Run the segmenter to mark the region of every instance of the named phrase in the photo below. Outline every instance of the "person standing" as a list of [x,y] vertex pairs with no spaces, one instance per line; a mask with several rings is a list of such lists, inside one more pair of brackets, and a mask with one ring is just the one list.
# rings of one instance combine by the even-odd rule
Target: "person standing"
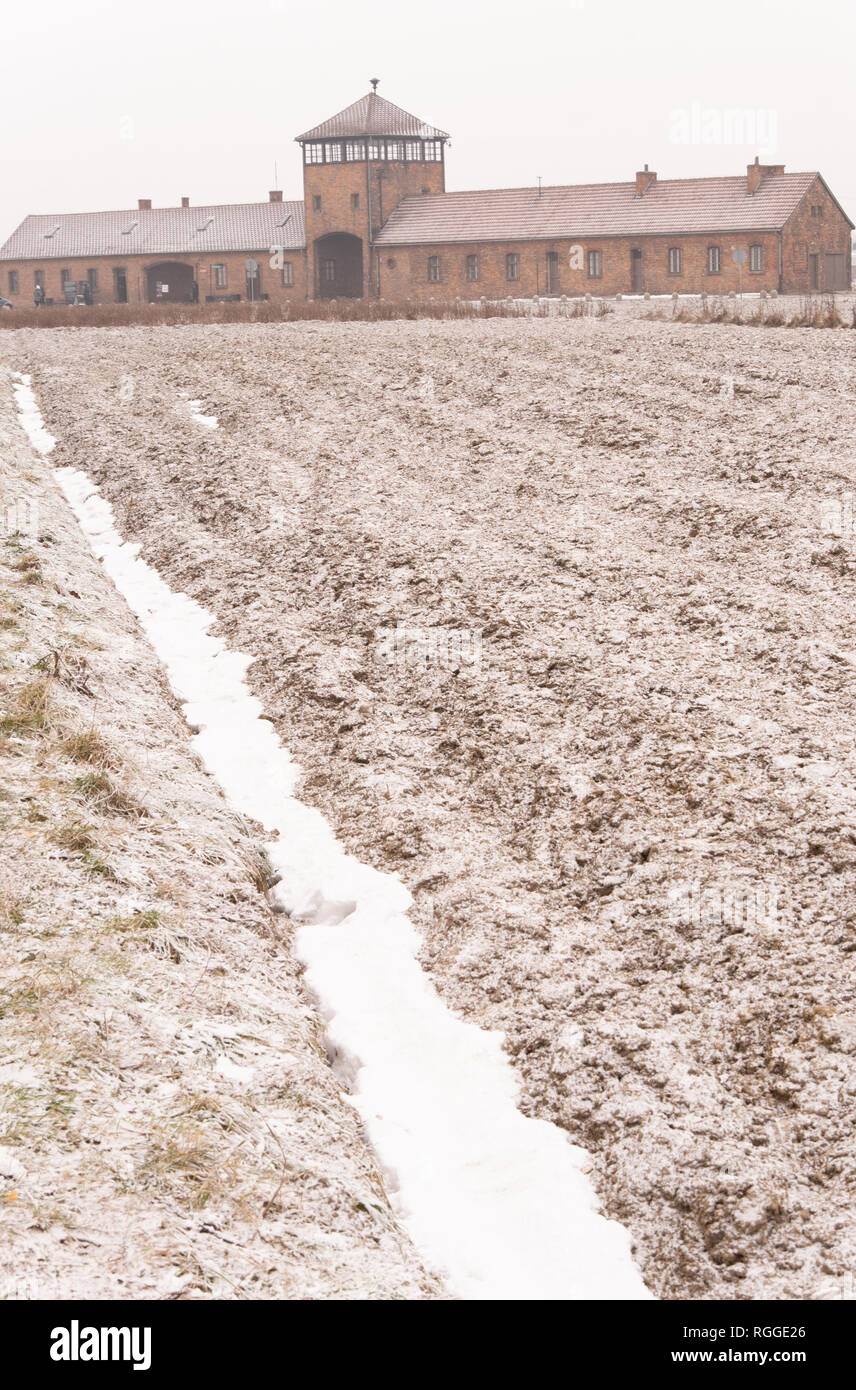
[[37,309],[43,305],[45,298],[45,293],[41,284],[37,283],[34,290],[34,304]]

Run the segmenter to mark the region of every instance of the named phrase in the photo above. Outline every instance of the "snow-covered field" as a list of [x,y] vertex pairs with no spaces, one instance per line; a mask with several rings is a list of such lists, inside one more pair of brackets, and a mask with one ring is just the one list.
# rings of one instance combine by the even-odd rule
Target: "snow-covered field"
[[[851,1137],[855,1115],[856,775],[852,594],[856,571],[852,389],[856,350],[853,332],[671,325],[611,316],[601,319],[17,332],[14,365],[32,374],[59,466],[85,471],[114,508],[118,529],[172,587],[206,607],[229,648],[253,656],[246,682],[302,771],[295,795],[322,812],[347,852],[407,885],[424,942],[421,960],[440,996],[463,1022],[504,1033],[526,1115],[551,1122],[591,1155],[591,1181],[608,1214],[629,1230],[647,1287],[664,1297],[819,1297],[854,1264]],[[349,918],[298,932],[312,987],[325,996],[307,940],[320,928],[332,960]]]

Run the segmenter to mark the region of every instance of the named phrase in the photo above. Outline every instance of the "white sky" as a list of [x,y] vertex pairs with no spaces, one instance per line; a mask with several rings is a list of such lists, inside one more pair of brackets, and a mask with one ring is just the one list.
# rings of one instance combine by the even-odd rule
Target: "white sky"
[[[853,55],[856,51],[856,7],[843,1],[807,6],[794,0],[601,0],[504,0],[348,3],[332,0],[297,5],[290,0],[148,0],[142,5],[115,0],[22,0],[4,9],[0,55],[0,244],[26,214],[134,207],[139,197],[174,206],[186,194],[195,204],[264,200],[273,184],[275,160],[286,198],[302,196],[299,150],[292,137],[360,97],[378,75],[381,94],[453,136],[447,159],[447,188],[471,188],[629,179],[645,161],[663,177],[741,172],[756,152],[795,170],[819,168],[851,217],[856,221],[856,180]],[[742,115],[725,130],[728,109]]]

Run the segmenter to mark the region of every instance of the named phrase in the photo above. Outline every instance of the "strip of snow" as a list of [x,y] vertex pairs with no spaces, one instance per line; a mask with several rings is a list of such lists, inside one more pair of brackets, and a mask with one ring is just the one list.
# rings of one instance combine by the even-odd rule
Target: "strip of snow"
[[13,373],[13,391],[19,415],[20,422],[36,452],[44,457],[52,451],[56,443],[55,438],[47,431],[31,386],[31,376],[27,374]]
[[202,412],[202,402],[199,400],[189,400],[188,404],[190,411],[191,417],[194,421],[203,426],[210,429],[214,429],[218,428],[218,417],[213,415],[207,415]]
[[[447,1010],[417,960],[421,940],[407,917],[411,896],[397,876],[383,875],[347,854],[320,813],[293,798],[299,771],[244,681],[253,657],[230,650],[209,631],[215,618],[192,599],[171,589],[118,533],[111,507],[84,473],[68,466],[54,473],[98,558],[143,625],[168,672],[189,724],[199,729],[192,742],[237,811],[262,823],[273,838],[266,851],[282,880],[275,891],[282,906],[300,923],[296,947],[325,1020],[331,1059],[349,1088],[381,1163],[397,1213],[426,1260],[445,1275],[450,1291],[465,1299],[638,1299],[650,1297],[631,1258],[629,1234],[599,1213],[596,1195],[582,1170],[588,1156],[551,1123],[524,1118],[517,1107],[519,1085],[502,1049],[502,1035],[464,1022]],[[22,423],[38,452],[46,455],[55,443],[45,429],[27,378],[16,388]]]

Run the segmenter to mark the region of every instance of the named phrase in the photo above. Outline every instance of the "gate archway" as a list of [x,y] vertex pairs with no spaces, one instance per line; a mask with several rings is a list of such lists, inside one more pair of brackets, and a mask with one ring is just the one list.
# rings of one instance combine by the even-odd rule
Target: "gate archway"
[[333,233],[317,238],[314,244],[315,260],[315,280],[316,296],[320,298],[363,297],[363,253],[362,240],[354,235],[345,233]]

